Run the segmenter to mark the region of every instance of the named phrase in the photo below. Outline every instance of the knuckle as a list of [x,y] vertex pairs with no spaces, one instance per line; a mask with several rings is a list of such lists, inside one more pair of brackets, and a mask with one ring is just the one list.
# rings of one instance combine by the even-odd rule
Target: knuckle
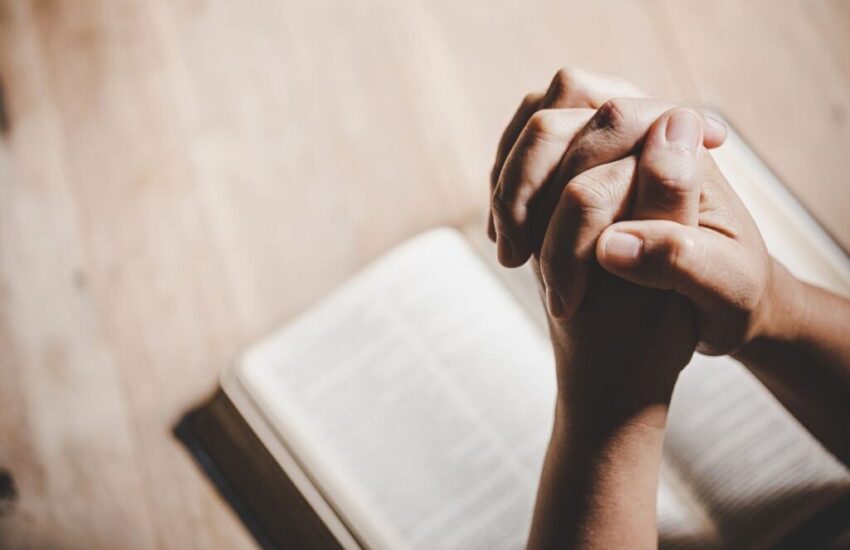
[[540,94],[532,92],[524,96],[521,102],[521,109],[524,110],[530,109],[537,105],[540,100]]
[[593,119],[593,127],[596,129],[616,133],[622,131],[626,124],[625,107],[621,99],[615,98],[607,101],[600,106]]
[[670,164],[670,159],[666,157],[657,161],[650,161],[645,163],[642,168],[644,176],[647,181],[647,190],[653,198],[664,204],[676,203],[682,198],[699,190],[699,182],[687,171],[674,164]]
[[[494,217],[498,219],[503,227],[508,230],[522,223],[524,219],[524,206],[501,193],[497,192],[492,196],[491,206]],[[499,189],[503,188],[500,185]]]
[[667,199],[667,202],[678,202],[679,199],[690,194],[694,190],[694,186],[686,180],[679,178],[672,178],[669,177],[655,180],[653,186],[655,194],[661,199]]
[[552,80],[548,91],[547,98],[550,103],[556,105],[569,105],[569,98],[576,95],[581,88],[581,79],[576,69],[565,67],[561,67],[555,74]]
[[663,193],[676,196],[687,194],[698,188],[692,181],[687,178],[681,177],[663,177],[655,179],[654,185]]
[[535,112],[529,119],[526,127],[534,136],[539,137],[556,136],[562,133],[560,121],[556,111],[548,109]]
[[603,209],[607,202],[607,198],[603,190],[603,183],[592,176],[584,174],[581,174],[571,181],[566,187],[564,192],[566,196],[567,201],[585,213],[589,213]]
[[592,166],[592,161],[596,153],[595,145],[592,141],[584,140],[579,140],[570,146],[563,161],[563,174],[569,181],[579,176],[587,167]]
[[683,266],[693,265],[692,255],[694,254],[695,244],[693,238],[689,235],[684,234],[682,231],[675,231],[669,237],[664,248],[663,263],[668,271],[670,284],[673,290],[679,290],[679,286],[680,275],[683,271]]
[[568,67],[561,67],[556,72],[553,78],[552,83],[553,88],[564,90],[568,89],[575,83],[576,77],[575,70]]

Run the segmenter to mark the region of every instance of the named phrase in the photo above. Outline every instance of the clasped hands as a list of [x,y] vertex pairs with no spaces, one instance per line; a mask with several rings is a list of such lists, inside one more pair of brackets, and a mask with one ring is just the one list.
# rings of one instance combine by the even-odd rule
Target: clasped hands
[[575,403],[615,391],[619,399],[668,400],[677,376],[695,350],[714,355],[733,353],[761,334],[777,329],[778,317],[774,312],[787,272],[770,258],[754,221],[708,153],[726,140],[726,128],[721,122],[670,102],[649,98],[628,83],[578,70],[561,69],[545,92],[528,94],[502,135],[491,177],[491,210],[488,231],[497,246],[499,262],[511,268],[532,260],[543,291],[557,362],[560,389]]
[[694,110],[645,96],[629,83],[580,71],[559,70],[546,92],[527,95],[502,136],[493,169],[489,230],[502,264],[514,268],[530,260],[538,276],[547,312],[557,371],[558,388],[553,429],[543,467],[529,542],[529,548],[657,548],[655,502],[667,414],[676,379],[696,350],[713,355],[733,354],[835,455],[850,464],[847,428],[850,354],[846,333],[850,316],[850,300],[798,280],[769,256],[755,223],[709,153],[727,139],[725,125]]

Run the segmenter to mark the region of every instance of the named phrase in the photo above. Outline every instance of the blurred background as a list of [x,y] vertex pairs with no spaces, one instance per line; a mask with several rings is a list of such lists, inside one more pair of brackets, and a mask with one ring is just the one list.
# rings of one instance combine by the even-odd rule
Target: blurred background
[[0,472],[0,547],[209,548],[252,544],[248,534],[170,432],[182,412],[215,390],[218,372],[236,358],[240,350],[297,314],[388,247],[424,229],[483,215],[490,163],[501,130],[525,92],[544,88],[558,67],[566,65],[622,75],[655,94],[715,108],[724,114],[846,249],[850,244],[850,4],[845,0],[787,1],[612,0],[608,1],[190,0],[0,0]]

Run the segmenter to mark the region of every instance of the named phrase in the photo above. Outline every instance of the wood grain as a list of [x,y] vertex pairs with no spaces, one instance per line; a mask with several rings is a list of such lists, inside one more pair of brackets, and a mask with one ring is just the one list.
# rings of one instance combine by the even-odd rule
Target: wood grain
[[433,0],[429,2],[221,0],[0,0],[0,82],[3,86],[0,149],[0,465],[11,473],[19,495],[13,504],[0,506],[0,548],[229,548],[250,545],[249,536],[170,434],[178,415],[214,389],[218,372],[237,357],[239,350],[305,308],[383,250],[426,227],[458,221],[482,209],[490,160],[502,126],[524,93],[544,86],[557,66],[572,65],[624,75],[657,94],[716,105],[737,125],[845,246],[849,245],[850,97],[850,13],[846,2],[552,1],[536,3]]

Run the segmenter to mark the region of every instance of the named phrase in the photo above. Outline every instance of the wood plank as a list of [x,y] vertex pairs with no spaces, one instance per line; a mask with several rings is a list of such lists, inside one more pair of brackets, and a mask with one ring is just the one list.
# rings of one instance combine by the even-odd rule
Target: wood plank
[[137,471],[137,449],[127,404],[122,397],[122,379],[88,295],[79,222],[65,174],[62,139],[41,63],[38,41],[26,5],[19,3],[4,6],[0,47],[4,78],[16,84],[7,98],[15,120],[0,150],[0,280],[3,286],[0,331],[4,343],[2,369],[4,391],[3,408],[3,464],[15,481],[19,497],[16,508],[0,522],[0,547],[56,547],[72,541],[78,546],[144,548],[153,546],[151,525],[144,499],[126,497],[143,493],[144,487]]
[[[34,99],[22,85],[9,92],[13,144],[22,143],[14,161],[29,186],[42,185],[38,195],[46,204],[29,205],[20,227],[7,233],[19,237],[4,252],[35,256],[39,263],[29,268],[19,262],[4,262],[4,270],[29,286],[19,290],[33,312],[10,310],[16,326],[31,331],[32,363],[45,362],[47,367],[16,366],[34,378],[24,391],[35,400],[37,418],[49,420],[43,449],[38,449],[50,481],[47,500],[56,519],[44,533],[75,545],[97,548],[130,547],[150,548],[160,543],[182,547],[241,546],[249,540],[243,529],[217,500],[211,488],[175,442],[169,428],[194,395],[180,379],[198,380],[211,389],[219,365],[207,361],[204,350],[216,348],[216,331],[208,330],[209,340],[192,342],[192,332],[175,330],[174,324],[195,324],[193,317],[216,320],[194,305],[192,316],[180,315],[168,303],[172,291],[196,301],[205,273],[184,278],[189,290],[157,287],[160,271],[145,264],[145,245],[163,252],[159,263],[191,271],[193,243],[180,242],[185,254],[158,243],[180,238],[180,225],[191,227],[191,218],[170,205],[168,174],[180,180],[180,173],[154,155],[168,151],[168,142],[142,125],[147,119],[155,129],[168,113],[146,108],[146,82],[137,79],[147,50],[133,43],[132,21],[141,21],[137,32],[145,32],[144,19],[129,11],[121,21],[108,20],[114,5],[85,4],[89,10],[39,3],[30,22],[15,20],[38,40],[39,57],[22,60],[21,69],[44,63],[50,86],[50,103],[40,117],[52,133],[28,133],[22,103]],[[146,176],[160,185],[161,201],[146,200],[144,191],[133,194],[134,185],[144,190]],[[59,275],[74,294],[66,296],[39,278]],[[190,349],[203,348],[195,357],[167,355],[184,341]],[[145,310],[165,320],[157,330],[144,330]],[[177,232],[159,219],[171,215],[180,218]],[[135,224],[134,214],[143,210],[149,224]],[[55,169],[50,180],[35,173],[45,167]],[[30,11],[20,3],[21,20]],[[157,74],[161,67],[149,63],[150,72]],[[146,175],[145,166],[162,170]],[[89,324],[96,335],[84,337]],[[180,135],[171,131],[171,143]]]

